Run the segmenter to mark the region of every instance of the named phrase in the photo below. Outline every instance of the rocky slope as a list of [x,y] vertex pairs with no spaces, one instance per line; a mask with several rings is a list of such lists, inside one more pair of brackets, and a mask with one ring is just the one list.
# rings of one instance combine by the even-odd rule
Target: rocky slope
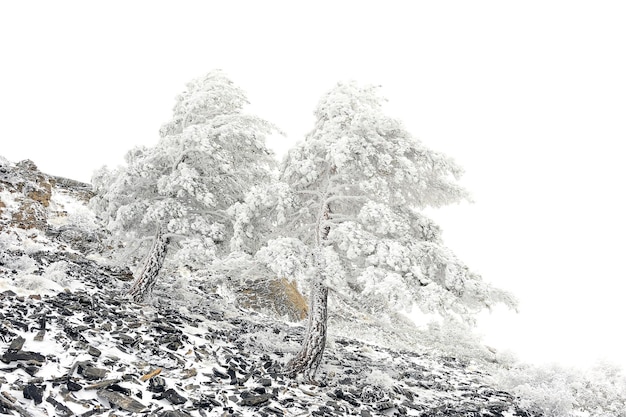
[[122,296],[131,278],[129,271],[109,267],[100,257],[104,232],[83,204],[89,196],[89,186],[41,174],[30,161],[14,165],[0,160],[0,375],[0,414],[28,416],[121,416],[125,415],[184,416],[441,416],[529,416],[514,396],[490,386],[488,373],[471,362],[422,351],[393,349],[331,332],[323,366],[318,374],[320,386],[286,378],[281,368],[297,350],[304,331],[304,321],[294,323],[243,308],[230,299],[207,290],[204,286],[190,284],[184,291],[185,303],[181,303],[180,292],[161,288],[149,304],[134,304]]

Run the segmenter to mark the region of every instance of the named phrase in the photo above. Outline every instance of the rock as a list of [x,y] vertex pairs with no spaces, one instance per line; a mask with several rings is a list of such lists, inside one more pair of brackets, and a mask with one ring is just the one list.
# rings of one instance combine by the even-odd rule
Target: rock
[[197,370],[194,368],[188,368],[190,369],[185,369],[182,374],[182,379],[188,379],[196,376],[197,374]]
[[44,389],[33,384],[28,384],[23,390],[23,394],[24,398],[28,399],[32,399],[35,403],[36,404],[40,404],[43,400],[43,395]]
[[108,371],[105,369],[98,368],[90,366],[88,366],[82,369],[82,375],[86,378],[84,379],[91,380],[101,379],[107,376]]
[[240,399],[239,405],[246,406],[258,406],[266,402],[270,399],[272,395],[270,394],[263,394],[259,395],[250,395],[245,398]]
[[229,377],[229,375],[214,367],[212,371],[213,371],[213,375],[221,379],[228,379]]
[[107,400],[110,404],[118,407],[130,412],[137,413],[142,412],[146,407],[141,403],[131,398],[117,392],[106,390],[101,390],[97,392],[99,396]]
[[188,417],[191,415],[182,411],[172,410],[168,410],[162,412],[157,415],[160,417]]
[[176,328],[173,326],[163,322],[158,322],[160,323],[155,324],[154,328],[161,331],[162,332],[170,333],[174,333],[176,332]]
[[166,345],[166,349],[167,348],[174,351],[179,349],[182,348],[183,345],[177,340]]
[[22,349],[23,346],[25,342],[24,338],[20,336],[16,337],[18,338],[13,339],[8,348],[9,351],[16,352]]
[[98,349],[92,346],[89,346],[87,352],[90,355],[94,357],[98,357],[101,355],[101,351]]
[[295,321],[300,321],[307,317],[308,311],[308,306],[306,300],[299,291],[295,282],[282,278],[267,282],[264,280],[257,281],[251,280],[245,283],[246,287],[242,289],[238,300],[242,307],[257,310],[268,310],[273,311],[278,317],[286,317],[290,320]]
[[69,380],[68,380],[66,384],[68,391],[73,392],[79,391],[84,388],[82,386],[82,385],[73,381]]
[[86,386],[85,389],[87,390],[91,390],[105,388],[111,386],[120,382],[120,379],[107,379],[109,380],[105,380]]
[[4,354],[0,359],[3,362],[7,364],[14,361],[33,361],[41,363],[45,362],[45,357],[39,353],[27,351],[10,352],[10,351]]
[[132,345],[134,342],[135,344],[135,339],[132,337],[126,334],[121,333],[121,334],[118,335],[118,338],[123,345]]
[[166,385],[165,379],[161,377],[157,376],[150,379],[148,389],[150,392],[157,393],[161,393],[165,391]]
[[179,405],[184,404],[187,400],[187,399],[179,394],[173,389],[169,388],[171,389],[166,390],[159,398],[160,399],[165,399],[169,401],[171,403],[175,405]]
[[46,398],[46,402],[52,404],[60,417],[69,417],[74,415],[73,411],[63,404],[54,399],[51,395]]

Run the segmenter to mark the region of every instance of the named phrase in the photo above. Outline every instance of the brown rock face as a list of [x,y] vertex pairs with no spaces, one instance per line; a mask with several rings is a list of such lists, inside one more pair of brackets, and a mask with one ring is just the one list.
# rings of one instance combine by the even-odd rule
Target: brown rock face
[[244,308],[248,308],[256,310],[265,310],[287,318],[293,321],[299,321],[307,317],[308,311],[308,306],[306,300],[299,291],[295,281],[290,281],[284,278],[259,282],[252,281],[247,283],[248,285],[241,291],[240,303]]
[[25,160],[13,165],[3,165],[0,169],[0,191],[7,191],[12,194],[11,200],[17,205],[17,209],[7,215],[7,202],[0,201],[0,229],[7,225],[27,230],[32,229],[47,230],[52,195],[54,190],[73,195],[82,201],[86,202],[92,197],[91,186],[75,181],[49,175],[41,172],[31,160]]
[[16,164],[16,174],[19,179],[19,181],[12,184],[14,189],[9,191],[21,193],[23,196],[16,198],[21,203],[18,211],[13,214],[11,222],[13,226],[24,229],[35,229],[45,230],[47,223],[47,208],[50,204],[54,183],[54,179],[40,172],[35,164],[29,160],[25,160]]

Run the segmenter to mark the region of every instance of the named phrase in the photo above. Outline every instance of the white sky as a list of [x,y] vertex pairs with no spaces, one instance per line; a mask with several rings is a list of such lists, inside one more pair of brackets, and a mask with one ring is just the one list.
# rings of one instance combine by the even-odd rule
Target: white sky
[[603,356],[626,366],[623,320],[626,316],[624,254],[626,233],[623,153],[626,134],[626,6],[619,2],[538,1],[516,2],[384,1],[299,2],[113,1],[0,2],[0,154],[12,161],[30,158],[45,172],[89,182],[93,169],[120,163],[125,152],[135,145],[156,143],[160,124],[168,120],[175,98],[188,80],[220,67],[248,94],[254,112],[279,125],[288,136],[271,145],[283,150],[312,128],[312,112],[320,96],[340,80],[353,79],[382,85],[390,113],[404,121],[409,130],[431,147],[454,157],[467,171],[463,182],[474,194],[475,203],[451,207],[431,214],[442,224],[447,243],[487,280],[514,292],[522,300],[520,315],[498,311],[480,322],[490,344],[515,351],[525,360],[586,365]]

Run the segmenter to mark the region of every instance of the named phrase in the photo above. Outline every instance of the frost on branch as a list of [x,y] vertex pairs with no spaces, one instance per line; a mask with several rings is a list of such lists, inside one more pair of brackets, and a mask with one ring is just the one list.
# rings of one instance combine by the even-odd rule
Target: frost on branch
[[162,226],[164,235],[174,240],[167,258],[171,264],[196,269],[204,268],[217,257],[229,252],[228,244],[232,235],[231,219],[228,210],[235,203],[243,200],[250,188],[269,182],[275,162],[271,152],[265,147],[265,137],[276,129],[273,125],[255,116],[242,113],[242,107],[247,101],[244,93],[219,71],[214,71],[189,83],[186,90],[177,99],[172,119],[161,128],[161,138],[155,146],[135,148],[127,153],[125,166],[110,170],[104,168],[96,172],[92,180],[96,194],[90,204],[106,222],[114,237],[138,257],[144,256],[154,238],[157,227]]
[[[385,115],[377,87],[361,87],[354,83],[340,84],[324,96],[317,107],[315,127],[302,143],[290,150],[282,166],[279,187],[286,198],[275,200],[256,190],[237,208],[233,246],[253,253],[260,250],[259,259],[266,259],[267,252],[276,257],[272,264],[289,271],[288,265],[304,264],[304,259],[311,259],[311,311],[308,330],[301,352],[290,362],[292,374],[302,373],[312,379],[321,359],[326,332],[327,299],[329,289],[344,302],[373,313],[396,310],[417,303],[423,310],[470,317],[473,313],[496,302],[515,303],[508,294],[492,288],[471,272],[443,243],[439,227],[419,211],[426,207],[437,207],[468,199],[468,193],[456,182],[463,171],[453,160],[426,147],[405,130],[401,123]],[[304,245],[309,251],[275,250],[279,238],[288,238],[292,248]],[[303,259],[300,263],[293,261],[300,252]],[[272,243],[263,249],[263,241]],[[274,226],[264,230],[262,224]]]

